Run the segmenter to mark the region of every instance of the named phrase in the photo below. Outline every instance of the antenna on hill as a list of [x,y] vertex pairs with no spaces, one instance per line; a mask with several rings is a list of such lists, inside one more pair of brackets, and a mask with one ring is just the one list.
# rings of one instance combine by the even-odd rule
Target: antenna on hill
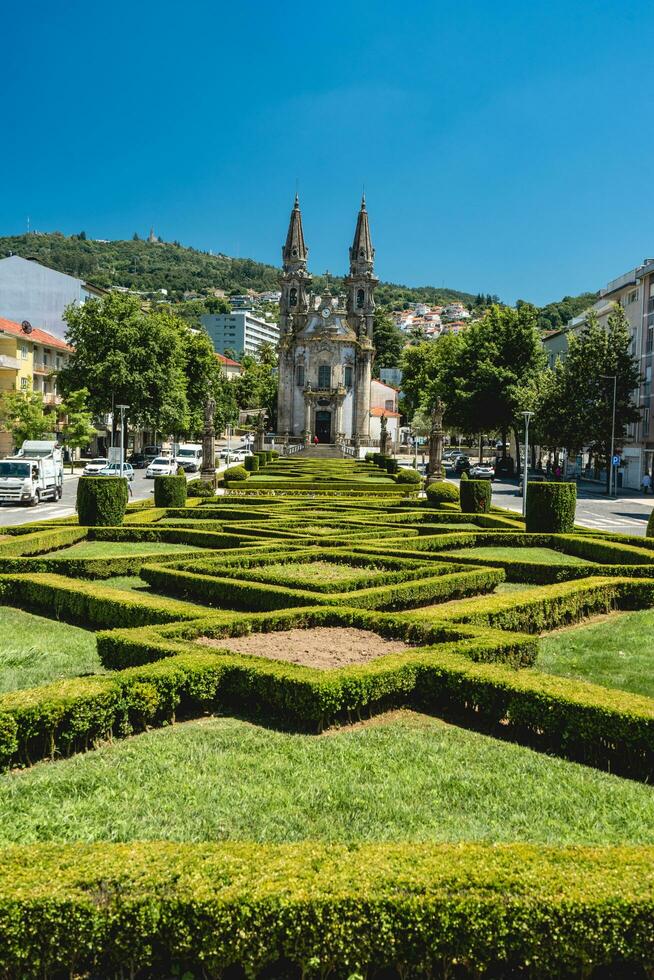
[[31,234],[30,233],[30,217],[28,214],[27,219],[27,235]]

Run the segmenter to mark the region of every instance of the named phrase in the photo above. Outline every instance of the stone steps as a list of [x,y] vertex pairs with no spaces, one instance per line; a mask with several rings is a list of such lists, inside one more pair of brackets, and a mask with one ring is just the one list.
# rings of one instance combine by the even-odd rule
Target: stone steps
[[304,459],[342,459],[343,455],[342,451],[336,444],[318,443],[320,444],[307,446],[298,456]]

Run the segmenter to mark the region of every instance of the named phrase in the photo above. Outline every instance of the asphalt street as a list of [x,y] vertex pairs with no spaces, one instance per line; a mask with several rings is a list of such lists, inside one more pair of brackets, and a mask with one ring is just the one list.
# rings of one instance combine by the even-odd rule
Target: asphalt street
[[[583,527],[610,532],[644,536],[646,532],[647,521],[654,505],[654,496],[631,493],[611,498],[601,494],[594,487],[578,485],[577,494],[576,523]],[[493,485],[493,505],[521,512],[522,499],[515,483],[495,481]]]
[[[629,494],[610,499],[598,493],[593,489],[582,486],[578,489],[576,522],[583,527],[628,534],[644,536],[648,519],[654,505],[654,495]],[[69,516],[75,512],[75,501],[79,476],[65,473],[62,500],[55,502],[44,502],[35,507],[10,504],[0,505],[0,525],[12,526],[49,518]],[[493,485],[493,505],[520,512],[521,500],[515,483],[496,481]],[[145,479],[145,470],[136,470],[132,486],[132,500],[150,497],[153,493],[154,481]],[[197,474],[189,474],[189,478],[197,478]]]
[[[39,520],[72,515],[75,511],[75,505],[79,475],[66,472],[64,476],[63,494],[60,501],[45,501],[36,506],[8,504],[0,504],[0,525],[9,526],[22,524]],[[141,499],[153,495],[154,481],[145,479],[145,470],[136,470],[132,484],[132,495],[130,499]]]

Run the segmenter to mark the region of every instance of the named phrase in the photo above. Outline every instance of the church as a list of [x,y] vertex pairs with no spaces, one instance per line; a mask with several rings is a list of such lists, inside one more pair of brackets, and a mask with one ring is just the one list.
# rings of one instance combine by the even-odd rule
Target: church
[[281,279],[277,437],[283,441],[321,442],[358,447],[370,444],[371,392],[372,381],[374,292],[378,281],[373,272],[374,257],[365,198],[361,202],[352,245],[349,251],[349,273],[344,281],[346,296],[335,296],[328,290],[320,296],[311,291],[312,278],[307,269],[308,250],[305,243],[299,200],[296,195],[282,256],[283,268]]

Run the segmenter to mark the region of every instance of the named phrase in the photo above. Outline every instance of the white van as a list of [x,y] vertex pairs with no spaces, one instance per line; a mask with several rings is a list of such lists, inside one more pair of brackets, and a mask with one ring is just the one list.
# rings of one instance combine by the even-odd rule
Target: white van
[[203,461],[203,449],[201,444],[192,444],[180,444],[176,450],[175,457],[177,464],[187,472],[195,472],[201,469]]

